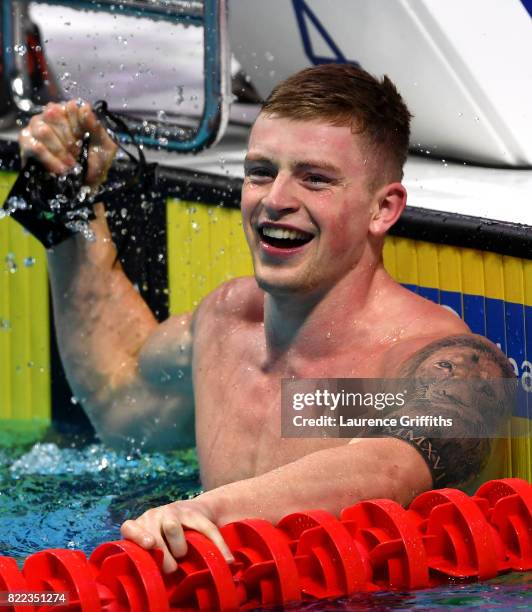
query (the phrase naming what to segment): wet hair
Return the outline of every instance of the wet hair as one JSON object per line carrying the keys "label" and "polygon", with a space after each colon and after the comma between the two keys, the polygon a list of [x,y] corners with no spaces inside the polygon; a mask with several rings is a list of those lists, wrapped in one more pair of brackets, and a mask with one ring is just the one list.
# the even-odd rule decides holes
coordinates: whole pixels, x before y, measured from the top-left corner
{"label": "wet hair", "polygon": [[336,126],[351,126],[353,133],[363,135],[381,179],[386,180],[400,180],[408,152],[411,114],[395,86],[387,76],[379,80],[367,72],[351,64],[340,64],[330,63],[304,69],[288,78],[275,87],[262,107],[262,114],[295,120],[310,121],[321,120]]}

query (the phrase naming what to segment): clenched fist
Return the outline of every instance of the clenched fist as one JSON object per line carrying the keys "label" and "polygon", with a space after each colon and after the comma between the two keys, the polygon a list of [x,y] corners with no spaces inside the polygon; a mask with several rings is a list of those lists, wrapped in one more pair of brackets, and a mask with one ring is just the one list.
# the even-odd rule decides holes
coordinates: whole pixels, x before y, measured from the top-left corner
{"label": "clenched fist", "polygon": [[118,147],[110,137],[101,123],[99,123],[89,104],[72,100],[65,103],[49,103],[41,114],[32,117],[27,127],[21,131],[19,139],[22,159],[34,156],[50,173],[63,174],[71,170],[76,164],[80,154],[83,137],[89,136],[88,168],[85,183],[92,188],[97,188],[105,181]]}

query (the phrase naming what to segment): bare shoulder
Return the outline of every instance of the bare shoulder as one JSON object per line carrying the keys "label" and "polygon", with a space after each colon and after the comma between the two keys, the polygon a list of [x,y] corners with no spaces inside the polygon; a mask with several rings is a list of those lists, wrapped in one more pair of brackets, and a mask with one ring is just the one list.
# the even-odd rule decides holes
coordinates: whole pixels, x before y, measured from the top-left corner
{"label": "bare shoulder", "polygon": [[426,334],[428,329],[431,335],[438,336],[465,333],[470,333],[469,328],[456,312],[444,306],[435,303],[401,286],[396,284],[394,294],[395,316],[409,324],[412,336]]}
{"label": "bare shoulder", "polygon": [[221,320],[238,320],[251,322],[262,321],[263,311],[263,292],[258,286],[254,277],[238,277],[222,284],[204,298],[199,306],[195,315],[196,321],[203,323],[215,317],[218,324]]}
{"label": "bare shoulder", "polygon": [[397,348],[394,363],[395,374],[400,377],[409,378],[438,378],[447,377],[470,378],[512,378],[516,376],[508,359],[496,345],[483,336],[469,333],[433,334],[416,336]]}

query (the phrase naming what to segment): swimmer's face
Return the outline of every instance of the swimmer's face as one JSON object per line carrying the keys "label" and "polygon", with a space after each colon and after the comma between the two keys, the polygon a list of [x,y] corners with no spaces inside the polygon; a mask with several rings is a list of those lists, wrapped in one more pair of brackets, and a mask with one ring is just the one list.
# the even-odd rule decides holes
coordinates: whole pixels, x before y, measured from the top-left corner
{"label": "swimmer's face", "polygon": [[260,115],[252,128],[245,165],[245,179],[242,192],[242,210],[244,230],[252,253],[257,281],[262,288],[273,293],[309,292],[318,289],[326,290],[355,267],[368,247],[368,230],[372,213],[373,194],[368,189],[371,164],[365,161],[362,149],[350,127],[335,126],[315,121],[297,121]]}

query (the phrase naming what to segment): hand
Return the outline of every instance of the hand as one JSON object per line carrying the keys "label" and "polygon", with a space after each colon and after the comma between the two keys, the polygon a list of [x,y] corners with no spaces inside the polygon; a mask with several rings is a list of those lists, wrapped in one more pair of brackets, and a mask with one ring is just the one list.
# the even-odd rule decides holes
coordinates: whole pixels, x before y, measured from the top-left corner
{"label": "hand", "polygon": [[118,147],[99,122],[87,103],[79,104],[75,99],[63,104],[49,103],[41,114],[32,117],[27,127],[21,131],[19,139],[22,159],[32,156],[39,160],[49,172],[56,174],[64,174],[74,167],[78,160],[84,135],[90,134],[87,177],[85,183],[94,189],[104,182]]}
{"label": "hand", "polygon": [[178,501],[149,510],[136,519],[125,521],[121,527],[121,533],[124,538],[133,541],[145,549],[159,548],[164,552],[163,565],[163,572],[170,573],[177,569],[176,559],[184,556],[187,551],[183,528],[189,528],[201,533],[211,540],[220,550],[225,559],[230,563],[234,561],[232,554],[214,522],[213,517],[199,495],[196,499]]}

